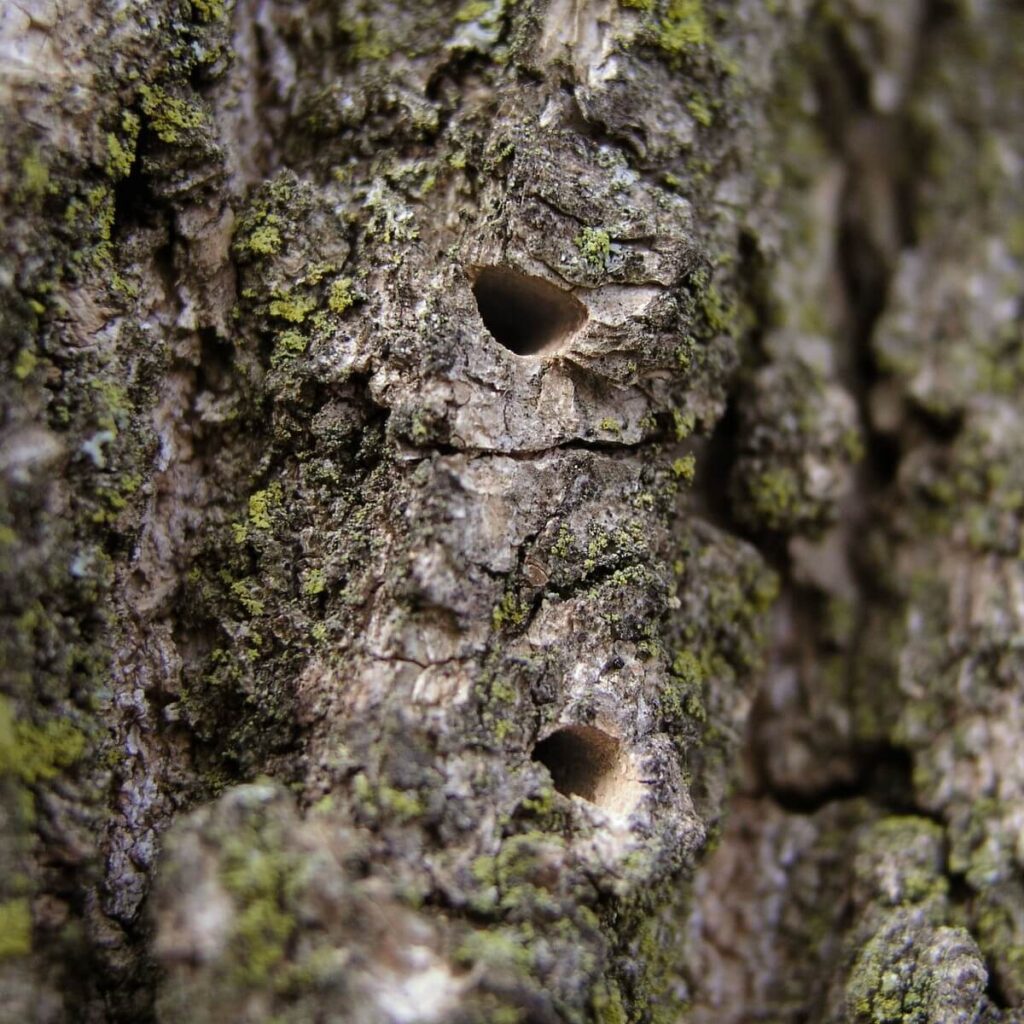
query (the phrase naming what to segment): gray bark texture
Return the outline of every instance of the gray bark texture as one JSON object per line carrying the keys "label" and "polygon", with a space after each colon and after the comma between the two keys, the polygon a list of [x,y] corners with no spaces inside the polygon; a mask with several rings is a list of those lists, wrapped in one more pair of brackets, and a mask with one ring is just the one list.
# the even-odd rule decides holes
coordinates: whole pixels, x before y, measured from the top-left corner
{"label": "gray bark texture", "polygon": [[1014,1024],[1024,1015],[1024,7],[1000,0],[0,0],[0,410],[0,1022],[239,1024]]}

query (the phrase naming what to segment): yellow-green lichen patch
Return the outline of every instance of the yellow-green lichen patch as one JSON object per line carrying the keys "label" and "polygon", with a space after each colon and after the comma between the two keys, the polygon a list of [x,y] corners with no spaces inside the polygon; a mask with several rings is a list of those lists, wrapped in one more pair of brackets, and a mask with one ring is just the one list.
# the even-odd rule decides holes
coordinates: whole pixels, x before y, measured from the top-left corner
{"label": "yellow-green lichen patch", "polygon": [[602,981],[595,988],[592,998],[592,1007],[596,1024],[627,1024],[628,1018],[623,1003],[620,989],[615,981]]}
{"label": "yellow-green lichen patch", "polygon": [[192,11],[197,20],[205,24],[211,23],[223,20],[225,16],[225,0],[189,0]]}
{"label": "yellow-green lichen patch", "polygon": [[799,485],[794,473],[786,467],[776,469],[766,470],[750,481],[749,493],[757,518],[769,528],[778,528],[789,520],[796,508],[799,497]]}
{"label": "yellow-green lichen patch", "polygon": [[85,750],[86,738],[82,732],[65,719],[52,717],[39,724],[16,720],[10,700],[0,696],[0,775],[12,775],[27,783],[50,779],[79,760]]}
{"label": "yellow-green lichen patch", "polygon": [[560,524],[558,535],[551,549],[552,556],[562,559],[568,558],[574,547],[574,537],[572,531],[566,523]]}
{"label": "yellow-green lichen patch", "polygon": [[140,95],[143,110],[150,126],[160,140],[171,145],[181,141],[186,133],[201,128],[206,122],[205,112],[193,102],[170,95],[161,86],[141,86]]}
{"label": "yellow-green lichen patch", "polygon": [[683,441],[692,434],[696,426],[696,417],[694,413],[690,412],[683,412],[676,408],[672,408],[673,430],[674,436],[677,441]]}
{"label": "yellow-green lichen patch", "polygon": [[271,365],[276,367],[305,353],[309,345],[309,339],[299,331],[293,330],[286,330],[277,335],[275,346],[271,358]]}
{"label": "yellow-green lichen patch", "polygon": [[280,506],[283,499],[282,485],[277,481],[273,481],[267,488],[254,492],[250,497],[248,503],[248,522],[253,529],[268,530],[272,526],[271,513]]}
{"label": "yellow-green lichen patch", "polygon": [[661,701],[663,714],[669,721],[678,721],[684,717],[702,722],[707,718],[702,696],[706,671],[699,658],[690,650],[679,651],[674,659],[670,673],[670,681],[663,692]]}
{"label": "yellow-green lichen patch", "polygon": [[97,269],[109,269],[113,262],[113,249],[111,241],[116,212],[114,195],[109,186],[101,184],[88,189],[83,195],[71,197],[65,209],[64,225],[70,235],[79,240],[79,247],[70,257],[72,267],[79,269],[90,265]]}
{"label": "yellow-green lichen patch", "polygon": [[270,255],[278,253],[281,249],[282,243],[280,232],[274,223],[267,222],[257,227],[249,235],[246,244],[251,251],[259,255]]}
{"label": "yellow-green lichen patch", "polygon": [[489,13],[494,5],[491,0],[469,0],[456,12],[455,19],[458,22],[470,22],[479,20]]}
{"label": "yellow-green lichen patch", "polygon": [[29,901],[23,898],[0,902],[0,961],[14,957],[27,955],[32,950],[32,926]]}
{"label": "yellow-green lichen patch", "polygon": [[696,470],[696,460],[694,454],[690,453],[682,457],[675,459],[672,465],[672,473],[675,478],[685,484],[690,484],[693,482]]}
{"label": "yellow-green lichen patch", "polygon": [[398,789],[381,782],[374,783],[363,773],[358,773],[353,780],[353,792],[364,814],[372,820],[391,818],[401,822],[409,821],[423,813],[424,804],[418,793],[414,791]]}
{"label": "yellow-green lichen patch", "polygon": [[288,963],[288,942],[297,925],[294,915],[286,910],[299,865],[296,855],[276,849],[271,837],[257,831],[252,836],[244,833],[226,840],[220,878],[236,902],[237,912],[230,941],[231,945],[234,981],[246,985],[264,986],[274,984],[276,971]]}
{"label": "yellow-green lichen patch", "polygon": [[48,167],[43,161],[38,151],[32,150],[23,158],[21,166],[21,179],[19,184],[18,193],[19,198],[23,200],[39,199],[46,195],[50,188],[50,176]]}
{"label": "yellow-green lichen patch", "polygon": [[492,611],[492,624],[496,630],[520,627],[526,620],[529,613],[529,605],[512,593],[505,593],[498,604]]}
{"label": "yellow-green lichen patch", "polygon": [[367,61],[382,61],[390,57],[394,49],[394,45],[386,35],[378,29],[370,18],[338,18],[338,29],[349,40],[348,53],[356,62]]}
{"label": "yellow-green lichen patch", "polygon": [[121,125],[122,134],[111,132],[107,134],[107,151],[106,170],[109,177],[115,180],[127,178],[131,172],[135,159],[137,141],[141,125],[138,116],[133,112],[127,111],[123,113]]}
{"label": "yellow-green lichen patch", "polygon": [[696,95],[687,102],[687,108],[689,112],[702,127],[710,127],[713,122],[713,114],[706,100],[702,96]]}
{"label": "yellow-green lichen patch", "polygon": [[355,303],[355,295],[353,289],[353,281],[349,278],[341,278],[334,281],[330,288],[328,296],[328,306],[331,311],[340,315],[346,312]]}
{"label": "yellow-green lichen patch", "polygon": [[971,909],[971,924],[981,949],[987,956],[1003,991],[1015,1005],[1024,999],[1024,929],[1020,925],[1021,886],[1010,883],[978,894]]}
{"label": "yellow-green lichen patch", "polygon": [[326,589],[326,577],[324,571],[318,568],[314,568],[307,572],[303,581],[302,587],[302,591],[305,596],[315,596],[320,594]]}
{"label": "yellow-green lichen patch", "polygon": [[13,372],[16,379],[20,381],[25,381],[31,375],[38,363],[38,358],[34,351],[28,348],[24,348],[19,351],[14,364]]}
{"label": "yellow-green lichen patch", "polygon": [[678,58],[691,52],[696,48],[706,46],[710,41],[711,37],[703,0],[669,0],[668,7],[658,27],[657,38],[658,46],[669,56]]}
{"label": "yellow-green lichen patch", "polygon": [[727,302],[718,288],[713,285],[709,285],[703,295],[701,306],[706,322],[713,334],[735,336],[739,330],[739,313],[735,304]]}
{"label": "yellow-green lichen patch", "polygon": [[257,596],[257,584],[250,578],[232,582],[230,588],[231,592],[249,615],[261,615],[265,607],[264,601]]}
{"label": "yellow-green lichen patch", "polygon": [[596,268],[604,268],[611,251],[611,239],[609,234],[606,230],[598,228],[584,227],[574,241],[577,248],[585,261],[590,265]]}
{"label": "yellow-green lichen patch", "polygon": [[274,298],[269,305],[269,314],[294,324],[303,323],[316,307],[316,300],[309,296],[297,295],[287,295]]}

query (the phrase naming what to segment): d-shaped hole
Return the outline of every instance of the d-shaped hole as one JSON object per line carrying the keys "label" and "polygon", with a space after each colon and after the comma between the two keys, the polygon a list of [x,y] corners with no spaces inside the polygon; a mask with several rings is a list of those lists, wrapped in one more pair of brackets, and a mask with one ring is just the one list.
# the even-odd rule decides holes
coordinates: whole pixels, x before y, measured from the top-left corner
{"label": "d-shaped hole", "polygon": [[559,350],[584,323],[587,317],[586,309],[576,298],[544,280],[519,273],[508,268],[490,267],[480,270],[472,286],[482,321],[495,340],[517,355],[526,356],[547,354]]}
{"label": "d-shaped hole", "polygon": [[588,726],[570,726],[558,730],[537,744],[533,751],[533,759],[545,765],[551,774],[556,790],[566,796],[576,795],[608,811],[619,812],[629,811],[636,802],[641,791],[641,784],[631,775],[629,759],[622,750],[620,740],[597,728]]}

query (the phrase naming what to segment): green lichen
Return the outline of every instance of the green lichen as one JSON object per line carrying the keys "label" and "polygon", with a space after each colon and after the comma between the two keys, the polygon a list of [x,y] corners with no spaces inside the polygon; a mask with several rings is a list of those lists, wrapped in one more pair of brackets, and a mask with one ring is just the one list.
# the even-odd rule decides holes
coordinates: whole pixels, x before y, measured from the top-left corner
{"label": "green lichen", "polygon": [[551,864],[560,861],[566,844],[562,838],[539,831],[532,831],[506,838],[496,857],[495,877],[499,895],[499,909],[518,917],[534,917],[538,914],[549,915],[559,910],[558,898],[550,889],[552,875]]}
{"label": "green lichen", "polygon": [[701,302],[701,307],[708,326],[714,334],[736,336],[739,325],[739,314],[736,306],[727,302],[717,288],[713,285],[709,285],[703,295]]}
{"label": "green lichen", "polygon": [[27,955],[32,949],[32,926],[29,901],[23,898],[0,902],[0,961],[15,957]]}
{"label": "green lichen", "polygon": [[673,430],[676,441],[680,441],[684,440],[692,434],[696,426],[696,416],[691,412],[683,412],[678,409],[672,408]]}
{"label": "green lichen", "polygon": [[686,484],[692,484],[696,470],[696,460],[694,454],[688,454],[684,456],[676,459],[672,462],[672,472],[674,477],[678,480]]}
{"label": "green lichen", "polygon": [[109,379],[99,378],[89,381],[89,388],[95,400],[95,416],[97,425],[103,430],[109,431],[116,437],[120,429],[126,426],[134,409],[134,405],[123,386]]}
{"label": "green lichen", "polygon": [[661,708],[663,716],[670,722],[678,723],[686,719],[698,722],[704,722],[707,716],[703,701],[703,690],[706,671],[699,658],[690,650],[679,651],[674,659],[670,672],[670,679],[661,696]]}
{"label": "green lichen", "polygon": [[678,994],[679,984],[674,976],[678,970],[679,949],[682,944],[674,926],[674,919],[683,916],[680,893],[663,892],[646,893],[631,912],[636,919],[632,930],[637,936],[631,947],[637,951],[636,962],[641,969],[628,975],[630,1000],[634,1007],[643,1007],[648,1011],[650,1024],[677,1024],[683,1017],[684,1006]]}
{"label": "green lichen", "polygon": [[326,587],[326,577],[324,571],[318,568],[314,568],[307,573],[302,585],[302,591],[305,596],[315,596],[322,593]]}
{"label": "green lichen", "polygon": [[231,583],[230,588],[231,592],[247,612],[251,615],[261,615],[265,608],[264,601],[257,597],[255,592],[257,586],[252,579],[248,578]]}
{"label": "green lichen", "polygon": [[87,737],[64,718],[51,717],[38,724],[15,719],[12,704],[8,698],[0,696],[0,775],[11,775],[28,784],[51,779],[77,762],[85,751]]}
{"label": "green lichen", "polygon": [[259,255],[270,255],[278,253],[281,249],[282,243],[280,232],[274,223],[267,222],[257,227],[249,235],[246,244],[251,251]]}
{"label": "green lichen", "polygon": [[316,302],[311,296],[293,295],[275,297],[269,304],[269,311],[271,315],[295,324],[303,323],[309,315],[316,307]]}
{"label": "green lichen", "polygon": [[206,117],[202,109],[190,101],[174,97],[158,86],[143,85],[139,92],[142,108],[152,129],[160,140],[169,144],[181,143],[185,134],[200,128],[206,123]]}
{"label": "green lichen", "polygon": [[595,987],[592,997],[591,1004],[596,1024],[627,1024],[628,1018],[622,1000],[621,991],[615,981],[602,981]]}
{"label": "green lichen", "polygon": [[694,96],[687,102],[687,109],[697,122],[699,124],[704,127],[710,127],[713,122],[713,115],[711,109],[704,98],[700,96]]}
{"label": "green lichen", "polygon": [[[385,246],[414,241],[419,238],[419,231],[413,211],[398,193],[382,178],[376,178],[372,184],[363,203],[370,216],[366,223],[366,231],[369,236],[378,240]],[[403,259],[402,252],[394,252],[393,259],[396,265]]]}
{"label": "green lichen", "polygon": [[331,285],[328,296],[328,305],[331,311],[340,315],[346,312],[355,302],[356,297],[353,288],[353,281],[348,277],[335,280]]}
{"label": "green lichen", "polygon": [[374,819],[384,816],[396,819],[399,823],[410,821],[423,814],[425,805],[417,792],[399,789],[382,782],[373,782],[363,773],[358,773],[353,780],[353,792],[364,812]]}
{"label": "green lichen", "polygon": [[514,687],[506,681],[501,679],[491,679],[489,687],[489,693],[492,700],[504,703],[512,703],[516,697],[516,691]]}
{"label": "green lichen", "polygon": [[19,351],[14,363],[13,372],[16,379],[20,381],[24,381],[32,374],[38,363],[38,358],[34,351],[28,348],[24,348]]}
{"label": "green lichen", "polygon": [[799,483],[794,472],[786,466],[776,469],[766,470],[749,481],[748,491],[757,519],[770,529],[778,529],[790,521],[799,504],[800,492]]}
{"label": "green lichen", "polygon": [[457,964],[468,967],[478,965],[494,970],[511,969],[527,971],[532,967],[532,957],[529,942],[524,941],[525,936],[511,929],[498,929],[494,930],[471,932],[455,950],[454,959]]}
{"label": "green lichen", "polygon": [[32,150],[23,158],[21,166],[21,179],[18,191],[19,198],[23,200],[39,199],[46,195],[50,188],[50,179],[49,170],[37,150]]}
{"label": "green lichen", "polygon": [[659,25],[656,37],[658,46],[670,57],[677,58],[688,55],[696,48],[707,46],[711,37],[703,0],[670,0],[667,10]]}
{"label": "green lichen", "polygon": [[193,14],[197,20],[205,24],[222,21],[225,16],[225,0],[190,0],[190,4]]}
{"label": "green lichen", "polygon": [[[903,913],[897,911],[862,947],[851,970],[846,989],[846,1001],[850,1020],[856,1024],[930,1024],[934,1021],[965,1020],[976,1015],[984,978],[984,970],[973,941],[965,930],[947,927],[925,930],[922,937],[930,941],[928,947],[914,942],[915,930]],[[929,947],[943,950],[952,960],[939,960],[927,955]]]}
{"label": "green lichen", "polygon": [[511,593],[505,593],[499,603],[492,611],[492,624],[496,630],[521,626],[527,619],[529,612],[529,605]]}
{"label": "green lichen", "polygon": [[114,180],[120,180],[129,177],[135,160],[137,141],[141,125],[140,120],[134,112],[126,111],[122,116],[121,126],[123,135],[119,135],[112,132],[107,135],[107,150],[106,173]]}
{"label": "green lichen", "polygon": [[563,559],[568,558],[574,547],[574,539],[572,531],[564,522],[560,526],[558,535],[551,549],[552,556]]}
{"label": "green lichen", "polygon": [[113,486],[102,485],[97,487],[95,491],[96,498],[102,502],[104,507],[95,510],[91,515],[91,520],[96,523],[106,523],[111,524],[115,522],[120,512],[129,506],[129,499],[141,487],[141,477],[137,474],[127,474],[118,479]]}
{"label": "green lichen", "polygon": [[604,268],[611,252],[611,239],[609,233],[604,229],[585,227],[573,241],[585,261],[590,265],[596,268]]}
{"label": "green lichen", "polygon": [[248,503],[248,522],[252,528],[260,530],[268,530],[272,527],[271,513],[280,506],[283,499],[283,492],[280,482],[274,481],[267,488],[254,492],[250,497]]}
{"label": "green lichen", "polygon": [[691,369],[698,358],[699,350],[696,340],[691,335],[686,335],[675,351],[676,363],[680,370],[685,372]]}
{"label": "green lichen", "polygon": [[971,924],[980,946],[991,962],[1001,985],[1008,997],[1016,1002],[1024,999],[1024,932],[1019,921],[1019,908],[1021,904],[1021,887],[1011,885],[993,887],[978,894],[971,909]]}
{"label": "green lichen", "polygon": [[469,0],[455,13],[455,21],[462,23],[471,22],[479,20],[491,12],[494,5],[491,0]]}
{"label": "green lichen", "polygon": [[309,345],[309,340],[306,336],[295,330],[288,330],[280,333],[277,337],[274,350],[271,356],[271,365],[275,367],[294,359],[306,352]]}
{"label": "green lichen", "polygon": [[95,269],[109,270],[113,262],[112,233],[116,212],[113,191],[106,185],[98,185],[89,189],[82,195],[72,196],[65,209],[64,223],[69,233],[81,241],[81,247],[71,255],[71,264],[76,270],[90,265]]}
{"label": "green lichen", "polygon": [[274,837],[255,829],[226,839],[220,872],[221,880],[236,902],[237,910],[230,938],[232,979],[237,985],[262,987],[275,982],[275,974],[288,963],[288,942],[297,925],[294,916],[287,908],[296,886],[297,873],[300,865],[296,856],[279,850]]}
{"label": "green lichen", "polygon": [[394,45],[385,34],[380,31],[369,18],[339,18],[337,27],[349,40],[348,54],[356,61],[379,61],[389,59],[394,49]]}

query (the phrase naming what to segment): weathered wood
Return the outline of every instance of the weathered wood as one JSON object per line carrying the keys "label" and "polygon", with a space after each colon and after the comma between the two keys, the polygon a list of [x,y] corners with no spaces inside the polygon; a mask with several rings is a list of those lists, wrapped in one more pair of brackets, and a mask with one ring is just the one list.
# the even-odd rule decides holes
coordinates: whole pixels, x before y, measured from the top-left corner
{"label": "weathered wood", "polygon": [[1024,998],[1024,673],[1021,660],[1022,343],[1024,16],[1010,4],[864,0],[472,0],[466,4],[288,0],[21,0],[0,10],[3,420],[0,436],[0,791],[0,1020],[249,1022],[1014,1021]]}

